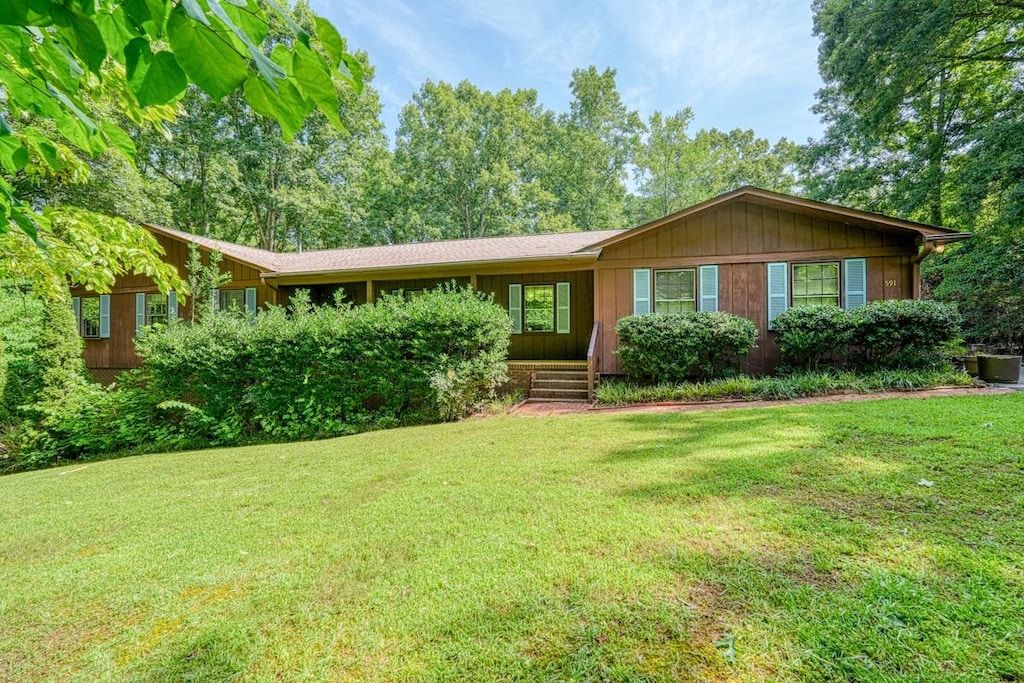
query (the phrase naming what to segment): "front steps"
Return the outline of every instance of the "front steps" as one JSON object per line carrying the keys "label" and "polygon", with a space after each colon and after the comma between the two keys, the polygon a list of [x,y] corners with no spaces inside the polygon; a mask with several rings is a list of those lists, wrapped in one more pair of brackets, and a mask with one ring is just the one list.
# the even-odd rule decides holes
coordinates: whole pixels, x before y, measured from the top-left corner
{"label": "front steps", "polygon": [[532,376],[529,397],[529,401],[556,401],[589,402],[587,370],[536,370]]}

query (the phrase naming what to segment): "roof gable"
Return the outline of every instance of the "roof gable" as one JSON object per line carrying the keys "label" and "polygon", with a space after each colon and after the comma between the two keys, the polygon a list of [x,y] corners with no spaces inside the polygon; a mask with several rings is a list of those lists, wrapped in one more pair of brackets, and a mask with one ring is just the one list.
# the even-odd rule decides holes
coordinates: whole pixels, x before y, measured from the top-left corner
{"label": "roof gable", "polygon": [[750,186],[744,186],[731,192],[723,194],[690,207],[631,229],[592,245],[591,249],[601,249],[638,238],[671,224],[736,203],[747,202],[846,223],[875,230],[920,236],[924,241],[948,242],[966,239],[971,233],[961,233],[942,227],[915,222],[766,190]]}

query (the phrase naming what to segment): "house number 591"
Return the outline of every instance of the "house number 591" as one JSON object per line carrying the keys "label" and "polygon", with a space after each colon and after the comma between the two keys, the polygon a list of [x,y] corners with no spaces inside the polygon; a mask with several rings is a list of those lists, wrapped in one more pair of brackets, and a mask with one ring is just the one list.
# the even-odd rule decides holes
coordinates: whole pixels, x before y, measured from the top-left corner
{"label": "house number 591", "polygon": [[894,287],[897,285],[897,281],[894,279],[884,280],[884,285],[887,287]]}

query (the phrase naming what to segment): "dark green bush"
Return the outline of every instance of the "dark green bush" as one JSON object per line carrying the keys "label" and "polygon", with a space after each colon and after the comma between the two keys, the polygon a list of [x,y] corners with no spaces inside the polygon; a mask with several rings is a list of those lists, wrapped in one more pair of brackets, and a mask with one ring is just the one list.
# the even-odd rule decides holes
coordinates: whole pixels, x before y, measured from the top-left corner
{"label": "dark green bush", "polygon": [[5,347],[6,368],[4,373],[5,387],[0,405],[0,425],[10,425],[23,417],[19,407],[32,402],[37,398],[42,386],[42,371],[37,358],[38,342],[43,322],[43,304],[39,299],[8,286],[0,286],[0,339]]}
{"label": "dark green bush", "polygon": [[850,366],[855,370],[920,369],[939,367],[946,363],[960,341],[961,319],[955,305],[926,300],[890,300],[873,302],[848,312],[850,323]]}
{"label": "dark green bush", "polygon": [[776,335],[775,341],[780,348],[782,363],[791,368],[806,370],[816,370],[827,355],[835,359],[848,353],[852,322],[846,311],[836,306],[828,305],[814,305],[790,308],[775,318],[772,325]]}
{"label": "dark green bush", "polygon": [[261,314],[253,321],[223,313],[198,326],[172,325],[164,332],[143,338],[137,345],[149,378],[149,390],[162,399],[184,399],[214,421],[230,421],[241,435],[262,435],[285,440],[351,433],[371,425],[427,422],[460,417],[490,396],[505,377],[510,321],[504,310],[472,291],[445,287],[409,300],[388,296],[372,306],[309,309],[300,302],[289,316],[280,307]]}
{"label": "dark green bush", "polygon": [[616,329],[619,341],[617,354],[626,372],[632,376],[659,381],[681,381],[689,376],[715,377],[736,369],[756,343],[758,332],[754,323],[741,317],[721,312],[707,313],[694,313],[633,316],[619,320]]}

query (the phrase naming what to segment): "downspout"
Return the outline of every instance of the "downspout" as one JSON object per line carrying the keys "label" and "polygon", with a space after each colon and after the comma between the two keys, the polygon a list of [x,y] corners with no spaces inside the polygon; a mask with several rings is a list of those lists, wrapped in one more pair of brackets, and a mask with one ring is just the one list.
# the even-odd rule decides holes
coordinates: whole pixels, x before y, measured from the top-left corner
{"label": "downspout", "polygon": [[915,299],[920,299],[922,294],[922,287],[920,269],[921,262],[930,254],[935,250],[935,244],[931,241],[926,240],[918,246],[918,251],[912,262],[912,297]]}

